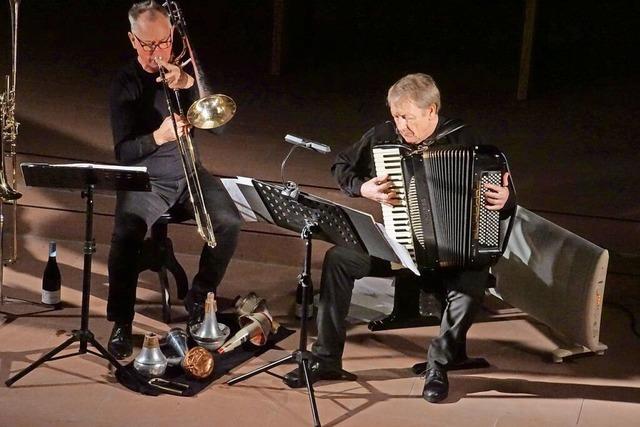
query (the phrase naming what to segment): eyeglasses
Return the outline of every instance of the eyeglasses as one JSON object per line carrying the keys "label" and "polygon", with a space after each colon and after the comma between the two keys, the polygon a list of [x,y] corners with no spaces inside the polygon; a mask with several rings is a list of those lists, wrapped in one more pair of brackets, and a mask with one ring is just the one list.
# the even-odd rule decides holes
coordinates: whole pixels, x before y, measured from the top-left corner
{"label": "eyeglasses", "polygon": [[143,50],[147,52],[152,52],[157,49],[165,49],[171,46],[172,42],[172,33],[166,39],[159,42],[145,42],[140,39],[132,32],[133,35],[140,45]]}

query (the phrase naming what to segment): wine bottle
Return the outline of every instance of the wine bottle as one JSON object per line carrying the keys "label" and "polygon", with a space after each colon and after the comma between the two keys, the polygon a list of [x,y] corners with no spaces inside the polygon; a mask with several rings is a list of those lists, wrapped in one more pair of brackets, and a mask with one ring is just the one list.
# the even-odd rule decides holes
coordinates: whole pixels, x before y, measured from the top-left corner
{"label": "wine bottle", "polygon": [[49,257],[43,274],[42,285],[42,303],[53,306],[56,309],[61,308],[61,276],[57,261],[56,241],[51,241],[49,245]]}

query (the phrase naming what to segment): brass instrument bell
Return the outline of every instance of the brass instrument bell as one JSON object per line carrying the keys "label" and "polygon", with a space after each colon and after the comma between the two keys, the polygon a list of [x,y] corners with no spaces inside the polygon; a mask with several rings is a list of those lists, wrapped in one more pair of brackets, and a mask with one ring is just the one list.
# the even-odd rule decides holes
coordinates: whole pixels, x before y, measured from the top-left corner
{"label": "brass instrument bell", "polygon": [[204,129],[210,129],[219,127],[227,123],[234,115],[236,111],[236,105],[232,98],[223,94],[215,94],[202,97],[193,103],[188,110],[187,114],[187,118],[190,124],[197,128]]}

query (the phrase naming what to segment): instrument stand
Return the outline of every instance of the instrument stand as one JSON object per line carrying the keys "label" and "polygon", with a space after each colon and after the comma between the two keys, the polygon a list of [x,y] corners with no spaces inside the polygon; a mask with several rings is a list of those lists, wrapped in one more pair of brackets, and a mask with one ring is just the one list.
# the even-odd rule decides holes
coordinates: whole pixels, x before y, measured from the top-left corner
{"label": "instrument stand", "polygon": [[[312,383],[309,381],[310,377],[310,366],[313,359],[312,353],[307,350],[307,315],[308,305],[303,302],[300,321],[300,336],[298,349],[283,358],[267,364],[248,373],[239,376],[227,381],[227,385],[232,385],[250,378],[260,373],[269,371],[278,366],[287,363],[294,362],[298,364],[299,374],[299,378],[304,378],[308,394],[312,412],[314,427],[321,427]],[[302,301],[306,303],[308,293],[313,293],[313,288],[310,269],[312,249],[312,237],[314,229],[317,227],[317,223],[310,220],[306,220],[300,237],[305,241],[306,252],[302,272],[298,277],[298,285],[302,290]]]}
{"label": "instrument stand", "polygon": [[4,276],[4,255],[3,251],[4,245],[4,202],[0,201],[0,307],[5,303],[5,297],[3,292]]}
{"label": "instrument stand", "polygon": [[[5,223],[4,208],[6,204],[12,205],[18,202],[16,200],[9,202],[0,201],[0,308],[7,302],[15,303],[24,303],[45,306],[37,302],[8,297],[4,296],[4,269],[6,265],[12,264],[15,259],[6,261],[5,264],[4,253],[4,225]],[[11,317],[18,317],[20,316],[0,311],[1,313]],[[14,242],[14,248],[16,243]],[[15,204],[14,209],[15,211]]]}
{"label": "instrument stand", "polygon": [[[86,199],[85,241],[83,248],[84,258],[81,315],[81,325],[79,330],[73,330],[70,338],[12,377],[5,382],[8,387],[41,365],[46,362],[88,353],[101,357],[109,361],[117,371],[124,367],[96,340],[94,334],[88,327],[91,278],[92,255],[95,251],[95,241],[93,235],[93,198],[94,190],[97,186],[107,189],[121,189],[128,184],[125,180],[129,179],[132,188],[144,191],[146,178],[146,187],[148,187],[148,174],[144,172],[130,173],[122,175],[117,171],[105,171],[88,167],[55,168],[48,165],[36,164],[23,164],[23,171],[28,185],[43,186],[52,186],[73,188],[79,183],[86,184],[86,189],[81,192],[81,197]],[[75,342],[80,342],[79,350],[75,353],[60,356],[56,355]],[[97,352],[88,349],[88,343],[96,348]],[[48,184],[43,183],[47,178],[51,180]]]}

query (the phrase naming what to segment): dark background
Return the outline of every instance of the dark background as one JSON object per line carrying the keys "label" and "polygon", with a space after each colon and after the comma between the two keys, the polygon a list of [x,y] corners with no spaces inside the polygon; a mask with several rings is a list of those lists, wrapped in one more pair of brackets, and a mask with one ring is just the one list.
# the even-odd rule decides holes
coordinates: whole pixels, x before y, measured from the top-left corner
{"label": "dark background", "polygon": [[[640,5],[634,1],[539,1],[528,100],[516,101],[525,1],[367,1],[363,0],[285,1],[282,68],[279,76],[270,75],[273,5],[271,0],[181,1],[194,45],[214,91],[233,96],[239,111],[222,136],[201,135],[198,140],[202,163],[221,176],[243,175],[278,181],[280,163],[289,148],[281,139],[288,132],[328,143],[336,152],[356,140],[369,127],[389,116],[384,102],[387,87],[408,72],[427,72],[435,77],[443,96],[443,115],[463,118],[508,154],[521,205],[538,212],[557,216],[552,219],[616,253],[637,255],[640,225],[638,137],[639,133],[638,32]],[[129,1],[23,0],[20,7],[17,111],[22,127],[17,151],[56,158],[114,162],[107,106],[109,81],[119,66],[134,54],[127,39]],[[334,157],[298,151],[287,165],[287,177],[309,187],[324,190],[337,188],[328,170]],[[0,7],[0,71],[9,70],[9,10],[7,2]]]}
{"label": "dark background", "polygon": [[[425,70],[440,77],[440,81],[462,81],[465,87],[481,89],[477,80],[490,74],[497,84],[492,89],[511,93],[517,76],[525,1],[470,2],[457,0],[444,2],[422,1],[286,0],[285,5],[285,46],[282,78],[316,77],[327,90],[374,90],[408,71]],[[576,86],[607,83],[610,79],[623,80],[635,77],[638,63],[637,46],[640,5],[633,1],[598,2],[573,0],[558,2],[540,0],[538,6],[533,66],[532,95],[539,96],[567,85]],[[21,66],[30,61],[49,62],[47,66],[82,65],[88,71],[97,72],[101,69],[114,67],[129,56],[126,13],[131,1],[108,0],[80,1],[49,0],[43,1],[22,0],[20,7],[19,52]],[[268,73],[271,49],[272,25],[272,2],[268,0],[193,0],[180,2],[187,18],[191,35],[203,63],[211,71],[210,80],[261,79]],[[2,50],[9,49],[8,6],[1,8]],[[350,72],[325,75],[320,71],[343,68]]]}

